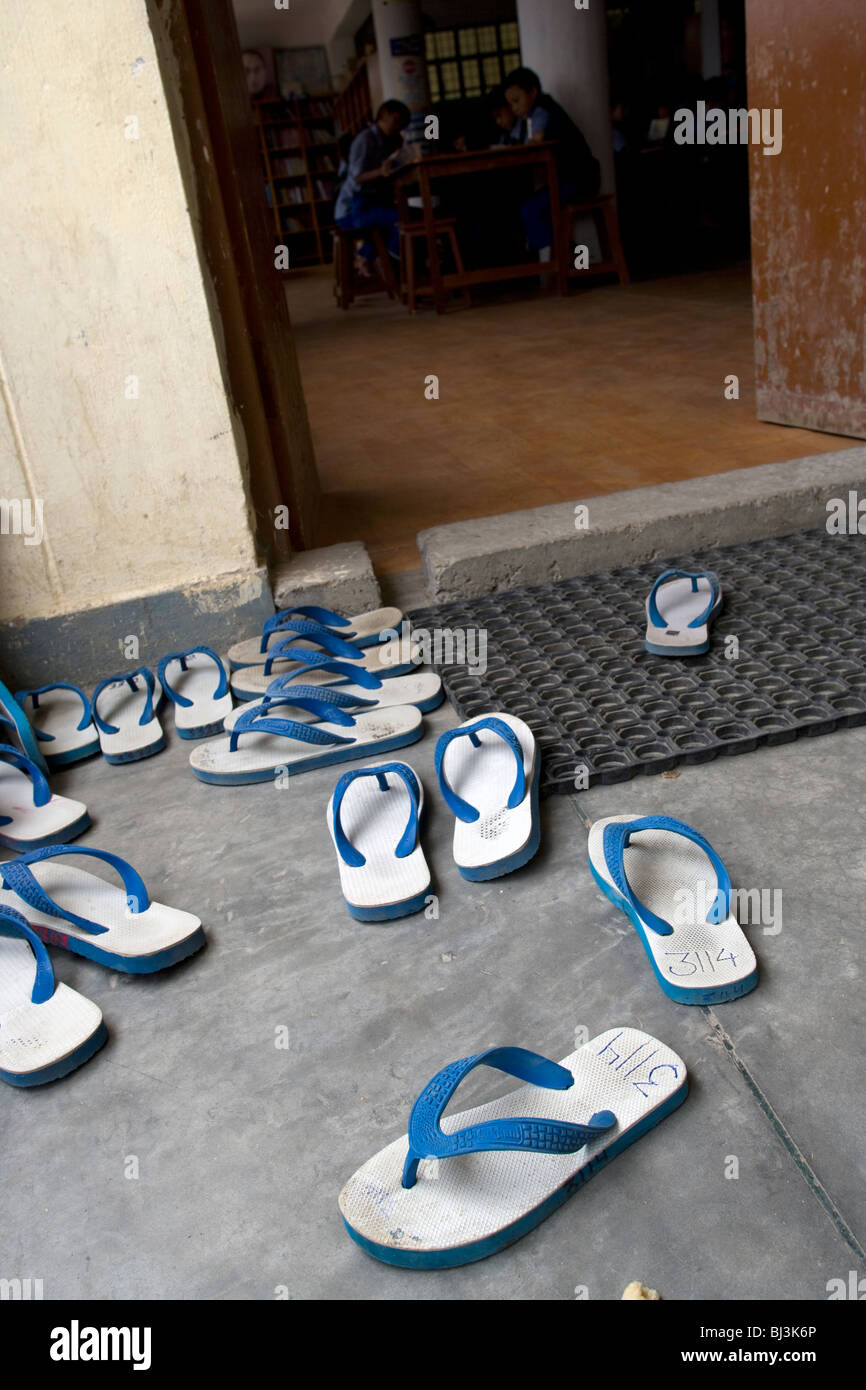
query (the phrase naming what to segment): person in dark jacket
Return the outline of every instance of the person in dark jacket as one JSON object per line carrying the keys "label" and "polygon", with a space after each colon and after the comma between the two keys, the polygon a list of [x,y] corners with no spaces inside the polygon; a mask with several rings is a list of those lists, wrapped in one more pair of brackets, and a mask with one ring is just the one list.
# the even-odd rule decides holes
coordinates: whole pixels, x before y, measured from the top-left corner
{"label": "person in dark jacket", "polygon": [[[523,122],[527,142],[556,141],[556,160],[561,203],[565,204],[596,196],[600,183],[600,166],[581,131],[561,106],[543,90],[538,75],[529,68],[521,67],[510,72],[504,83],[506,98],[515,116]],[[537,190],[521,207],[521,214],[529,243],[542,260],[549,260],[553,241],[549,189],[544,187]]]}
{"label": "person in dark jacket", "polygon": [[[381,104],[374,121],[355,137],[348,152],[346,175],[340,186],[335,206],[335,222],[338,227],[362,232],[377,226],[386,233],[389,252],[395,257],[399,255],[398,215],[389,178],[405,156],[402,133],[410,123],[412,113],[402,102],[392,99]],[[365,241],[361,249],[361,258],[369,265],[375,257],[375,248],[372,242]]]}

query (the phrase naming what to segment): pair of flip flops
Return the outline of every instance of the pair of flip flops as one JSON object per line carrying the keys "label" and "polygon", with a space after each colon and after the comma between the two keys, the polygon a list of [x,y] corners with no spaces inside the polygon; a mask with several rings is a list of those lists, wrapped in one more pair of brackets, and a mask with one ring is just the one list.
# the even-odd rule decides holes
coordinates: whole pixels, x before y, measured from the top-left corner
{"label": "pair of flip flops", "polygon": [[[288,617],[280,625],[277,641],[272,643],[259,663],[235,669],[230,677],[233,694],[242,701],[256,700],[264,695],[275,678],[311,668],[312,684],[331,684],[338,680],[359,682],[365,675],[382,680],[397,678],[410,674],[417,665],[415,645],[411,641],[396,637],[380,643],[364,645],[346,639],[313,621]],[[348,668],[348,674],[335,675],[329,668],[335,663],[344,663]]]}
{"label": "pair of flip flops", "polygon": [[[34,1086],[59,1078],[88,1060],[106,1040],[106,1029],[98,1006],[63,984],[56,984],[46,945],[61,947],[116,970],[134,974],[152,973],[171,966],[197,951],[206,943],[201,921],[192,914],[151,900],[141,876],[125,859],[104,850],[52,844],[0,865],[0,1079],[16,1086]],[[110,865],[120,876],[122,889],[65,862],[66,855],[88,855]]]}
{"label": "pair of flip flops", "polygon": [[301,605],[279,611],[266,621],[260,638],[249,638],[235,644],[229,649],[228,658],[231,671],[263,665],[274,648],[282,643],[288,633],[297,633],[296,622],[312,624],[317,633],[323,630],[360,649],[381,644],[384,635],[398,628],[403,616],[399,609],[391,607],[368,611],[349,617],[317,605]]}
{"label": "pair of flip flops", "polygon": [[93,719],[103,754],[109,763],[122,764],[152,756],[165,748],[165,735],[158,713],[163,694],[174,705],[176,733],[183,739],[203,738],[221,730],[225,718],[233,708],[227,673],[219,656],[205,645],[167,655],[159,661],[156,677],[148,667],[106,678],[95,689],[92,702]]}
{"label": "pair of flip flops", "polygon": [[[471,881],[485,881],[514,871],[532,859],[540,844],[538,797],[540,759],[531,730],[515,716],[496,714],[469,721],[443,734],[437,742],[435,760],[440,792],[455,816],[453,855],[461,876]],[[351,916],[363,921],[390,921],[422,910],[430,899],[431,875],[419,838],[424,808],[423,785],[414,770],[406,763],[391,762],[347,772],[340,778],[327,807],[327,823],[336,849],[342,892]]]}
{"label": "pair of flip flops", "polygon": [[710,570],[694,572],[669,568],[658,577],[646,601],[647,627],[645,641],[646,650],[657,655],[681,657],[706,653],[710,646],[709,628],[722,608],[722,591],[718,576]]}

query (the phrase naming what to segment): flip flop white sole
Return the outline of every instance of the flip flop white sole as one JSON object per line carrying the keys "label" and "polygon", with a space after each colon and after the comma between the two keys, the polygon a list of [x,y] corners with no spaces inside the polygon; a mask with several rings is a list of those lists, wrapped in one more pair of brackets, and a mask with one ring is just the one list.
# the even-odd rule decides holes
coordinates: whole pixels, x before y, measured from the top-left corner
{"label": "flip flop white sole", "polygon": [[[344,684],[328,679],[321,672],[304,672],[303,685],[333,685],[343,695],[372,703],[376,709],[391,708],[398,705],[414,705],[424,714],[438,707],[445,700],[441,679],[435,672],[420,672],[383,681],[380,689],[372,689],[349,683]],[[286,717],[315,723],[316,716],[296,706],[280,703],[279,710]],[[263,700],[236,707],[225,719],[224,728],[229,731],[246,710],[263,708]],[[282,688],[281,694],[285,697],[291,696],[291,684]]]}
{"label": "flip flop white sole", "polygon": [[[455,817],[453,848],[454,859],[461,874],[470,881],[483,881],[512,872],[527,863],[537,851],[540,843],[539,797],[540,759],[533,734],[523,720],[507,714],[498,712],[481,718],[499,721],[512,730],[521,748],[526,793],[514,808],[508,805],[515,783],[516,760],[514,751],[494,729],[480,728],[475,736],[481,746],[475,746],[469,736],[453,739],[454,730],[440,737],[439,744],[448,743],[442,762],[442,771],[453,794],[478,812],[477,818],[470,821]],[[481,722],[476,716],[457,727],[469,731]]]}
{"label": "flip flop white sole", "polygon": [[[36,1086],[58,1079],[88,1060],[106,1041],[107,1034],[99,1006],[62,983],[56,985],[52,994],[41,1002],[33,1002],[33,996],[37,983],[37,961],[32,947],[24,937],[2,935],[0,939],[0,1079],[16,1087]],[[0,922],[0,932],[8,928],[8,923]]]}
{"label": "flip flop white sole", "polygon": [[414,1187],[404,1188],[401,1183],[409,1151],[408,1135],[396,1140],[363,1165],[344,1186],[338,1203],[349,1234],[364,1250],[384,1262],[408,1268],[429,1269],[455,1267],[493,1254],[537,1226],[597,1171],[681,1104],[688,1092],[685,1062],[671,1049],[647,1033],[624,1027],[607,1030],[559,1063],[574,1076],[574,1085],[562,1091],[527,1084],[492,1102],[441,1119],[441,1129],[446,1135],[491,1121],[533,1120],[585,1125],[593,1115],[611,1111],[616,1123],[574,1153],[507,1151],[468,1152],[421,1163]]}
{"label": "flip flop white sole", "polygon": [[662,936],[647,923],[616,882],[605,852],[605,828],[647,818],[623,815],[601,819],[592,823],[587,844],[592,875],[607,898],[624,912],[637,931],[662,990],[678,1003],[704,1005],[725,1002],[750,992],[758,982],[756,957],[736,918],[729,913],[719,924],[706,919],[716,897],[719,879],[704,849],[667,828],[650,828],[634,832],[622,857],[628,886],[639,903],[673,930]]}
{"label": "flip flop white sole", "polygon": [[107,732],[97,725],[101,750],[108,763],[120,764],[138,760],[154,755],[165,747],[165,735],[157,713],[162,694],[159,682],[155,684],[152,716],[143,726],[140,721],[146,706],[146,689],[141,681],[137,681],[135,690],[131,689],[125,680],[118,678],[102,688],[94,699],[95,711],[103,722],[116,728],[116,732]]}
{"label": "flip flop white sole", "polygon": [[17,852],[38,848],[46,844],[61,842],[74,838],[88,828],[90,820],[86,805],[79,801],[53,794],[44,805],[36,805],[34,799],[34,784],[26,773],[0,759],[0,817],[11,817],[7,823],[0,825],[0,845]]}
{"label": "flip flop white sole", "polygon": [[[336,849],[341,888],[350,915],[361,921],[388,921],[423,910],[431,891],[431,875],[416,831],[414,848],[407,854],[400,845],[411,821],[420,822],[424,808],[423,788],[412,769],[404,764],[386,764],[378,768],[362,769],[354,778],[351,773],[341,778],[327,806],[327,824]],[[350,848],[341,853],[341,836],[335,828],[334,804],[338,804],[340,829]],[[349,863],[344,855],[353,852],[364,862]],[[418,788],[416,798],[409,786]]]}
{"label": "flip flop white sole", "polygon": [[[417,648],[409,641],[394,639],[388,642],[359,651],[357,664],[359,668],[383,680],[411,673]],[[240,700],[249,700],[263,697],[272,681],[289,671],[301,669],[300,661],[276,659],[269,674],[265,674],[263,666],[250,666],[234,672],[231,677],[231,689]],[[306,684],[308,673],[311,678],[310,683],[333,683],[311,679],[322,674],[310,672],[303,675]],[[293,648],[302,648],[308,645],[305,639],[292,642]]]}
{"label": "flip flop white sole", "polygon": [[649,598],[646,604],[647,616],[646,649],[654,654],[674,656],[698,655],[710,650],[709,628],[723,605],[721,589],[706,622],[694,628],[689,625],[706,609],[713,592],[711,579],[701,576],[698,580],[698,589],[694,590],[690,579],[686,577],[674,578],[663,584],[655,594],[659,614],[667,625],[660,627],[651,622]]}
{"label": "flip flop white sole", "polygon": [[33,728],[49,737],[42,744],[46,763],[52,770],[86,758],[100,752],[98,731],[89,718],[84,727],[79,728],[87,707],[83,702],[83,693],[63,687],[56,687],[38,694],[38,706],[34,708],[34,696],[32,692],[24,693],[20,702]]}
{"label": "flip flop white sole", "polygon": [[200,919],[193,914],[152,900],[144,911],[132,911],[126,893],[121,888],[58,858],[28,863],[28,867],[39,886],[58,906],[107,930],[94,935],[59,915],[51,915],[27,902],[12,888],[5,886],[3,874],[4,865],[0,865],[0,905],[18,911],[45,944],[60,947],[114,969],[133,974],[152,973],[175,964],[198,951],[206,942]]}
{"label": "flip flop white sole", "polygon": [[274,780],[275,775],[293,775],[353,759],[390,751],[416,741],[423,735],[423,716],[415,706],[399,706],[392,709],[363,713],[355,717],[352,730],[341,724],[325,722],[315,724],[317,734],[334,735],[341,739],[350,738],[351,742],[313,751],[309,743],[277,734],[252,730],[241,735],[243,740],[233,752],[230,747],[230,736],[215,739],[198,746],[190,755],[190,766],[200,780],[214,784],[237,785]]}
{"label": "flip flop white sole", "polygon": [[230,691],[217,698],[215,688],[223,673],[222,666],[215,667],[214,658],[200,652],[192,651],[184,654],[187,669],[183,669],[179,658],[172,659],[163,667],[160,663],[160,672],[165,674],[164,684],[176,695],[193,703],[186,705],[174,702],[175,729],[182,739],[194,739],[215,735],[224,729],[226,717],[233,711],[233,700]]}
{"label": "flip flop white sole", "polygon": [[[393,607],[384,607],[348,617],[348,627],[322,625],[336,637],[362,645],[367,645],[378,641],[380,632],[399,629],[403,616],[401,610]],[[253,637],[236,643],[229,649],[228,658],[231,669],[236,670],[248,666],[264,664],[269,648],[285,637],[285,633],[279,629],[269,635],[266,652],[261,652],[261,637]]]}

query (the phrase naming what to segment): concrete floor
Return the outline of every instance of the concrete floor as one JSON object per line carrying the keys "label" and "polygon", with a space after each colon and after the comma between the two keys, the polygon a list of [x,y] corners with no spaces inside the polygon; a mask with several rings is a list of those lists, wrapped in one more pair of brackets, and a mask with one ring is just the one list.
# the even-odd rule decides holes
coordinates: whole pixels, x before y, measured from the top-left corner
{"label": "concrete floor", "polygon": [[[619,1299],[626,1282],[639,1277],[669,1299],[826,1299],[828,1279],[866,1273],[862,1077],[862,897],[865,886],[866,730],[850,731],[543,803],[543,845],[537,860],[513,877],[481,886],[464,883],[450,859],[450,817],[434,792],[434,737],[455,718],[447,706],[429,718],[424,740],[406,753],[432,795],[425,842],[442,915],[381,926],[356,924],[343,907],[323,810],[337,772],[308,773],[286,787],[211,788],[192,778],[186,746],[172,735],[168,751],[139,764],[115,768],[96,758],[54,779],[56,790],[86,799],[95,823],[80,843],[106,847],[134,860],[154,896],[200,914],[210,935],[206,951],[161,976],[135,979],[53,950],[57,976],[101,1004],[110,1030],[110,1043],[92,1062],[59,1083],[27,1093],[0,1086],[3,1277],[43,1278],[45,1298],[273,1299],[282,1287],[292,1299],[575,1299]],[[358,1164],[403,1132],[415,1093],[446,1061],[495,1043],[519,1043],[558,1059],[572,1050],[576,1026],[594,1033],[623,1022],[654,1032],[685,1056],[692,1090],[684,1106],[580,1190],[542,1226],[506,1252],[460,1270],[431,1274],[396,1271],[367,1258],[345,1235],[337,1208],[338,1189]],[[739,885],[783,892],[784,924],[777,936],[749,928],[762,971],[758,990],[744,999],[710,1009],[678,1006],[661,994],[633,930],[597,891],[587,868],[583,817],[653,809],[689,820],[709,836]],[[482,1068],[460,1090],[460,1108],[492,1093],[499,1079]],[[732,1155],[740,1162],[738,1179],[724,1177]],[[282,1027],[289,1029],[288,1049],[274,1046]]]}

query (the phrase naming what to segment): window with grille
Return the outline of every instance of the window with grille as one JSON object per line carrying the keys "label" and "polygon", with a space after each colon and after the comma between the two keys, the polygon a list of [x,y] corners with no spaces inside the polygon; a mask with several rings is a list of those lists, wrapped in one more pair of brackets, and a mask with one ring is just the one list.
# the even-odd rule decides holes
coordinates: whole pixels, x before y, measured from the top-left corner
{"label": "window with grille", "polygon": [[474,25],[431,31],[426,34],[425,43],[431,98],[433,102],[479,97],[503,80],[507,73],[521,64],[518,24],[515,20],[496,24]]}

